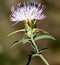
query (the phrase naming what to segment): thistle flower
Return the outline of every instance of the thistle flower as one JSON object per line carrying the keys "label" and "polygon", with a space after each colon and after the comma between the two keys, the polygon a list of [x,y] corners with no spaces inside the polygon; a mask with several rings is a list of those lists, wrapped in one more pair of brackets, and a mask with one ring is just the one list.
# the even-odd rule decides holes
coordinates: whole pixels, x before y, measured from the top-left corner
{"label": "thistle flower", "polygon": [[[35,3],[31,3],[27,2],[28,3],[22,3],[24,4],[20,3],[18,4],[16,10],[13,5],[11,9],[12,14],[11,15],[10,20],[16,22],[14,25],[18,23],[20,21],[24,21],[25,23],[25,28],[20,30],[15,31],[7,35],[9,36],[18,32],[25,32],[24,36],[25,34],[27,37],[21,40],[16,41],[12,43],[12,47],[14,47],[16,45],[21,43],[22,42],[24,44],[28,42],[32,44],[31,45],[33,48],[35,52],[32,52],[30,56],[29,54],[28,61],[26,64],[27,65],[29,65],[30,62],[32,57],[37,56],[39,56],[43,61],[46,65],[50,65],[43,56],[42,53],[42,52],[46,50],[48,48],[44,48],[40,50],[36,44],[35,41],[41,39],[39,40],[43,39],[48,38],[55,40],[55,38],[49,35],[44,34],[46,35],[36,35],[39,33],[36,33],[40,31],[44,33],[49,33],[39,28],[36,28],[36,24],[35,26],[36,20],[40,20],[45,18],[46,17],[43,12],[44,8],[44,5],[39,4]],[[33,20],[33,21],[32,22],[32,20]]]}
{"label": "thistle flower", "polygon": [[20,21],[24,21],[28,19],[31,20],[35,20],[33,19],[38,20],[40,20],[45,18],[46,17],[43,12],[44,6],[42,5],[41,7],[41,4],[33,3],[28,3],[30,2],[26,3],[22,3],[24,4],[20,3],[18,4],[16,10],[13,5],[11,9],[12,14],[11,15],[10,20],[16,22],[15,24],[19,22]]}

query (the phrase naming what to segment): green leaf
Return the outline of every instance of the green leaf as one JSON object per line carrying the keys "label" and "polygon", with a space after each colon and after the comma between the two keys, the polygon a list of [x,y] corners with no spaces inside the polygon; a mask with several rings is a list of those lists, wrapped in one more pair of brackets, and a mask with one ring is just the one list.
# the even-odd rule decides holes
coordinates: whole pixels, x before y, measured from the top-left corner
{"label": "green leaf", "polygon": [[56,40],[53,36],[49,35],[42,35],[35,37],[35,40],[44,39],[48,38],[47,39],[49,38],[55,40]]}
{"label": "green leaf", "polygon": [[29,40],[31,39],[21,39],[23,40],[18,40],[12,43],[11,48],[18,44],[22,43],[25,44],[27,42],[31,42]]}
{"label": "green leaf", "polygon": [[41,54],[42,52],[47,50],[49,48],[42,48],[40,51]]}
{"label": "green leaf", "polygon": [[31,41],[28,41],[31,39],[24,39],[22,40],[23,44]]}

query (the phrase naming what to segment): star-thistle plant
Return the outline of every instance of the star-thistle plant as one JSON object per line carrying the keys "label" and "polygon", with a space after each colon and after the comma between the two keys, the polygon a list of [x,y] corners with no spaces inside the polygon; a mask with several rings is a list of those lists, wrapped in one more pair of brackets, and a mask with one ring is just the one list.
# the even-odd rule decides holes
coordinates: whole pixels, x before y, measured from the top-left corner
{"label": "star-thistle plant", "polygon": [[[36,22],[37,20],[41,20],[45,18],[46,17],[43,12],[44,8],[44,5],[43,5],[36,3],[32,3],[26,2],[28,3],[20,3],[18,4],[16,9],[15,10],[14,6],[12,6],[11,11],[12,12],[10,18],[11,22],[12,21],[16,23],[12,25],[14,25],[21,21],[24,21],[25,28],[20,30],[15,31],[9,34],[8,36],[9,36],[15,33],[23,31],[21,32],[25,32],[25,34],[27,37],[27,38],[17,41],[16,40],[13,44],[12,42],[12,47],[16,45],[22,43],[20,42],[24,43],[29,42],[33,48],[35,52],[31,53],[31,55],[29,55],[28,62],[27,61],[26,65],[29,65],[30,62],[32,57],[37,56],[38,56],[44,61],[45,65],[50,65],[43,56],[42,54],[42,50],[43,52],[46,48],[44,48],[41,50],[39,49],[35,42],[35,41],[40,39],[40,40],[45,38],[49,38],[55,40],[55,38],[47,34],[49,32],[47,32],[41,29],[37,28],[36,27]],[[44,33],[46,33],[46,34],[40,35],[36,35],[41,31]]]}

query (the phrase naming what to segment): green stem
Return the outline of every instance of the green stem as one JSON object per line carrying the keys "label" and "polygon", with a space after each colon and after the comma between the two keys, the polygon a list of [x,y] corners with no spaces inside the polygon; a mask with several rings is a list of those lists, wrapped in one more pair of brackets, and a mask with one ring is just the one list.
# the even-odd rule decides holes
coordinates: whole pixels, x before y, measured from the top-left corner
{"label": "green stem", "polygon": [[31,38],[31,40],[35,48],[36,54],[32,54],[34,55],[31,57],[38,56],[43,60],[46,65],[50,65],[47,61],[43,56],[42,54],[38,54],[39,52],[39,50],[36,44],[35,43],[33,38]]}
{"label": "green stem", "polygon": [[31,38],[32,44],[34,45],[34,49],[38,54],[39,52],[39,50],[36,44],[35,43],[33,38]]}
{"label": "green stem", "polygon": [[45,58],[44,58],[42,54],[37,55],[40,57],[41,57],[41,58],[44,62],[46,65],[50,65],[49,64]]}
{"label": "green stem", "polygon": [[46,65],[50,65],[43,56],[42,54],[36,54],[38,53],[32,55],[34,56],[31,57],[38,56],[43,60]]}

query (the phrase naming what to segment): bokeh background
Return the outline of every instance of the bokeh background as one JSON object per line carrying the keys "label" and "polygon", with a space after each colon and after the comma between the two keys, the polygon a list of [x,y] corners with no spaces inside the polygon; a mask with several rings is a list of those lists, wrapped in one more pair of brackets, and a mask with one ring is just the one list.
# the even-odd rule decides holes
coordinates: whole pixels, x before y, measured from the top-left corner
{"label": "bokeh background", "polygon": [[[24,28],[24,23],[22,22],[20,22],[16,25],[12,27],[11,25],[14,24],[14,23],[10,21],[10,14],[11,14],[10,10],[13,5],[16,6],[18,3],[23,2],[40,2],[46,6],[46,8],[44,12],[47,17],[43,20],[39,21],[36,23],[37,27],[45,30],[49,32],[49,34],[55,37],[56,39],[56,41],[50,40],[51,39],[46,39],[38,41],[36,41],[38,46],[39,46],[40,49],[43,48],[47,47],[48,49],[47,51],[43,52],[43,54],[50,64],[51,65],[60,65],[60,0],[0,0],[0,65],[25,65],[27,60],[28,54],[32,51],[34,51],[31,46],[31,45],[27,43],[28,44],[22,45],[24,44],[19,44],[12,48],[10,48],[11,43],[17,40],[18,40],[22,39],[24,34],[23,32],[21,33],[17,33],[9,37],[7,35],[12,32],[16,30]],[[43,61],[38,57],[33,57],[35,58],[32,58],[30,65],[44,65]]]}

